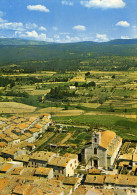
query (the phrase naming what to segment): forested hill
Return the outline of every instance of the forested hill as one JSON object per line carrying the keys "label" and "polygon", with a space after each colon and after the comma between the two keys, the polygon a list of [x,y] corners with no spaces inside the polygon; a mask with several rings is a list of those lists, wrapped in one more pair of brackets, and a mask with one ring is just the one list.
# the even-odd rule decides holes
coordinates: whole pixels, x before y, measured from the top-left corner
{"label": "forested hill", "polygon": [[44,45],[51,44],[51,43],[43,41],[39,41],[29,40],[22,39],[10,38],[0,38],[0,45]]}
{"label": "forested hill", "polygon": [[[3,42],[1,38],[0,43],[0,65],[3,70],[7,71],[8,66],[15,64],[14,68],[23,69],[24,72],[34,72],[38,70],[53,70],[57,71],[72,70],[78,70],[76,69],[87,70],[95,69],[102,70],[131,70],[129,69],[135,70],[137,66],[137,39],[115,40],[103,43],[89,42],[72,43],[62,44],[42,42],[21,40],[19,39],[4,39]],[[2,68],[5,66],[7,68]]]}
{"label": "forested hill", "polygon": [[[58,43],[54,43],[43,41],[27,40],[23,39],[9,38],[0,38],[0,45],[15,45],[13,46],[18,45],[22,46],[27,45],[43,45],[56,44]],[[137,39],[115,39],[117,40],[113,40],[106,42],[100,43],[104,45],[110,44],[115,45],[119,44],[117,45],[122,44],[137,44]],[[91,41],[86,41],[88,42],[81,42],[77,44],[81,44],[79,45],[84,44],[86,43],[91,45],[92,44],[99,44],[99,43]],[[74,43],[72,44],[76,44],[78,43]],[[63,45],[65,45],[64,43]]]}

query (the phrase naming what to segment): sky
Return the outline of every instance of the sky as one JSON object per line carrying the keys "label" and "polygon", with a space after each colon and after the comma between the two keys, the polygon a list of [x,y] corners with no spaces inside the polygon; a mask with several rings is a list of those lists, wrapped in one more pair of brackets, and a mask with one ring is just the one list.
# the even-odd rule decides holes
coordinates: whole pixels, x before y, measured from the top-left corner
{"label": "sky", "polygon": [[110,40],[117,39],[124,39],[137,38],[137,0],[0,0],[0,38],[16,38],[34,40],[46,41],[50,42],[65,43],[87,41],[105,42]]}

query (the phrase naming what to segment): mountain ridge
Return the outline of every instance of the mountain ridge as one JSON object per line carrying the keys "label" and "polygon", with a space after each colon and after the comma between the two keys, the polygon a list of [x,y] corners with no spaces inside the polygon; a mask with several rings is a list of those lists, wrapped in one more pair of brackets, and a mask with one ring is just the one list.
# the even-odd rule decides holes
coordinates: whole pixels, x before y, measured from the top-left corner
{"label": "mountain ridge", "polygon": [[88,41],[78,42],[68,43],[64,43],[48,42],[44,41],[30,40],[25,39],[9,38],[0,38],[0,45],[5,45],[10,46],[10,45],[14,46],[19,45],[24,46],[22,45],[28,46],[26,45],[39,46],[53,44],[63,45],[76,44],[90,44],[95,45],[93,44],[98,45],[108,45],[106,44],[112,45],[110,44],[114,45],[129,44],[137,44],[137,39],[117,39],[111,40],[107,42],[100,42]]}

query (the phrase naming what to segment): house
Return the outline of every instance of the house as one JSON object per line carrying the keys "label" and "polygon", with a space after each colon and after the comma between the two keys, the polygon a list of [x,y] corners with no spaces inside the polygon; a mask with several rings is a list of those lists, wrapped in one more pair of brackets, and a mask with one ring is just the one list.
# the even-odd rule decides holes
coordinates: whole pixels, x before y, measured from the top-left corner
{"label": "house", "polygon": [[74,176],[74,170],[77,168],[78,164],[76,159],[72,159],[68,157],[60,156],[54,156],[50,161],[49,159],[48,166],[49,167],[53,168],[54,174],[54,176],[58,178],[60,176]]}
{"label": "house", "polygon": [[118,175],[118,179],[117,177],[115,184],[116,188],[121,189],[131,189],[132,188],[133,189],[137,188],[137,176],[122,175]]}
{"label": "house", "polygon": [[76,86],[69,86],[69,89],[74,89],[72,90],[76,89]]}
{"label": "house", "polygon": [[116,180],[118,176],[119,175],[106,175],[105,180],[105,189],[110,189],[114,188]]}
{"label": "house", "polygon": [[52,168],[38,167],[40,168],[36,168],[36,170],[34,176],[41,177],[43,177],[49,179],[53,178],[53,169]]}
{"label": "house", "polygon": [[105,179],[105,176],[103,175],[87,175],[84,183],[87,185],[91,185],[96,186],[103,187]]}
{"label": "house", "polygon": [[14,158],[15,161],[22,162],[24,167],[25,165],[27,167],[29,163],[29,159],[30,159],[29,155],[25,154],[21,155],[20,155]]}
{"label": "house", "polygon": [[9,173],[11,175],[21,175],[23,171],[24,168],[22,167],[16,167],[12,169]]}
{"label": "house", "polygon": [[56,154],[52,152],[48,152],[40,151],[38,152],[36,152],[31,155],[33,156],[30,156],[29,165],[31,167],[46,167],[49,160],[53,158],[55,155],[56,157]]}
{"label": "house", "polygon": [[7,159],[10,158],[13,160],[14,158],[20,155],[25,154],[26,154],[26,150],[22,150],[14,147],[9,148],[11,147],[9,147],[5,148],[1,153],[1,156]]}
{"label": "house", "polygon": [[10,180],[7,178],[0,178],[0,192],[1,194],[1,190],[7,185],[8,185]]}
{"label": "house", "polygon": [[90,167],[97,167],[108,168],[112,167],[117,156],[121,147],[122,143],[122,138],[116,135],[116,133],[112,131],[106,130],[107,131],[102,131],[94,132],[92,136],[92,141],[91,145],[85,148],[85,163]]}
{"label": "house", "polygon": [[119,160],[119,162],[125,162],[132,163],[132,155],[133,154],[130,153],[126,154],[120,155]]}
{"label": "house", "polygon": [[0,173],[7,173],[13,168],[13,164],[5,163],[4,164],[0,166]]}
{"label": "house", "polygon": [[13,168],[23,166],[23,164],[22,163],[14,162],[6,162],[0,166],[0,173],[6,173],[10,172]]}
{"label": "house", "polygon": [[77,177],[62,177],[60,176],[59,180],[61,180],[64,186],[65,185],[71,186],[73,191],[74,191],[78,188],[81,183],[81,178]]}

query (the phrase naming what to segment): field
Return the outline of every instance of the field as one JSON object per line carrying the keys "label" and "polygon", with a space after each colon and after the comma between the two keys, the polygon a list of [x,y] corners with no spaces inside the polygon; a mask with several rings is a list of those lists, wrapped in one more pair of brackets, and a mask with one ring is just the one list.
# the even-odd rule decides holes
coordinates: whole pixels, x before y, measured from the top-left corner
{"label": "field", "polygon": [[[42,71],[39,72],[28,74],[23,73],[7,74],[0,76],[4,79],[4,84],[0,86],[0,113],[17,114],[32,114],[50,113],[55,121],[67,124],[82,125],[93,127],[97,126],[102,128],[111,129],[115,131],[125,139],[131,139],[135,140],[137,135],[136,131],[137,101],[137,71],[82,71],[78,72],[74,71],[58,72],[48,72]],[[7,82],[8,79],[9,85]]]}
{"label": "field", "polygon": [[56,123],[63,124],[78,125],[84,126],[86,125],[90,127],[91,129],[95,127],[111,130],[115,131],[116,133],[125,139],[136,140],[137,134],[136,127],[137,123],[136,120],[132,119],[128,119],[124,117],[117,116],[111,115],[91,115],[93,116],[87,115],[82,115],[78,116],[74,116],[68,117],[64,116],[60,117],[53,117],[53,119]]}
{"label": "field", "polygon": [[36,107],[31,106],[19,103],[13,102],[0,102],[0,113],[9,113],[13,114],[12,113],[16,114],[21,113],[31,113],[35,111]]}

